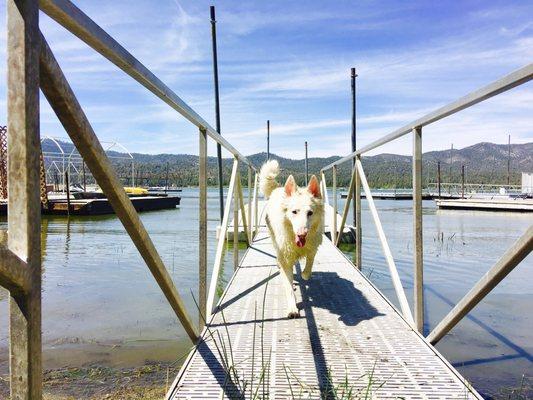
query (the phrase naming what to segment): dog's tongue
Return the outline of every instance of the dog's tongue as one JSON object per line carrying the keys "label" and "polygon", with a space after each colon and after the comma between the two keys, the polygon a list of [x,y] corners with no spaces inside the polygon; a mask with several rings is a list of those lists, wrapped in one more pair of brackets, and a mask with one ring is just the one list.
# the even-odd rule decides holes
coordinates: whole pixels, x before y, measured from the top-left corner
{"label": "dog's tongue", "polygon": [[302,236],[298,236],[297,234],[296,239],[296,245],[301,248],[302,247],[304,247],[306,242],[306,238]]}

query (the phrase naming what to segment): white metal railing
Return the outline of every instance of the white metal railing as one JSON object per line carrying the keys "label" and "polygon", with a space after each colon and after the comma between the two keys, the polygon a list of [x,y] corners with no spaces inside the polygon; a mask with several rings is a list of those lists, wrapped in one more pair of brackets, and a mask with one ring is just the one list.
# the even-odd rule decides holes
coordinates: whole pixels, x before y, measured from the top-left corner
{"label": "white metal railing", "polygon": [[[338,232],[343,232],[352,197],[355,201],[356,265],[360,270],[362,262],[361,192],[359,187],[363,186],[367,200],[394,286],[395,292],[400,304],[401,311],[405,319],[416,327],[419,332],[423,333],[424,315],[423,274],[422,184],[422,128],[444,118],[527,82],[533,79],[533,63],[511,73],[496,81],[424,116],[340,159],[321,169],[322,185],[322,192],[327,202],[327,187],[324,172],[332,168],[333,178],[333,212],[335,221],[337,213],[336,188],[336,167],[343,163],[355,160],[353,171],[340,226],[333,228],[332,239],[336,245],[340,244]],[[414,250],[414,319],[408,304],[406,296],[379,217],[361,162],[362,155],[409,133],[413,133],[413,216]],[[506,276],[515,267],[533,250],[533,224],[474,287],[434,329],[426,338],[434,345],[445,335]]]}
{"label": "white metal railing", "polygon": [[[206,314],[211,313],[222,257],[223,243],[227,229],[232,196],[234,209],[234,240],[238,242],[239,210],[241,214],[247,242],[251,242],[253,231],[250,221],[255,218],[255,232],[258,224],[258,177],[255,167],[178,96],[140,62],[86,15],[68,0],[7,0],[8,30],[7,40],[8,70],[8,178],[9,196],[8,231],[0,230],[0,285],[8,289],[10,297],[10,374],[11,393],[13,398],[42,399],[41,308],[41,291],[42,277],[40,239],[40,177],[39,88],[42,91],[97,183],[102,189],[189,337],[196,342],[202,329]],[[46,40],[39,30],[39,8],[57,22],[112,62],[199,128],[199,300],[200,310],[199,325],[193,323],[183,301],[150,237],[120,182],[102,145],[98,139]],[[234,159],[228,198],[224,211],[223,228],[218,243],[214,270],[209,288],[209,300],[207,296],[207,142],[208,136],[232,154]],[[246,216],[239,165],[246,165],[248,170],[248,213]],[[238,244],[234,249],[236,265],[238,262]],[[252,207],[252,176],[255,172]]]}

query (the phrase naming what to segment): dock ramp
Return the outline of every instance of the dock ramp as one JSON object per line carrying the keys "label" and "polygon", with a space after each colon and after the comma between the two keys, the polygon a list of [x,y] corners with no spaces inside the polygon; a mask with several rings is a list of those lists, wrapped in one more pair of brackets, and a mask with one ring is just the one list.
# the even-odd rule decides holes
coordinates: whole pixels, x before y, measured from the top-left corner
{"label": "dock ramp", "polygon": [[[190,354],[167,395],[167,399],[238,399],[242,398],[297,399],[348,398],[463,399],[481,398],[457,371],[418,333],[406,321],[396,309],[326,237],[318,252],[312,278],[308,281],[302,281],[299,274],[301,266],[296,265],[295,288],[301,310],[299,319],[286,319],[285,298],[276,262],[276,256],[267,229],[263,226],[242,259],[203,334],[203,339]],[[341,391],[353,393],[353,397],[338,397]]]}

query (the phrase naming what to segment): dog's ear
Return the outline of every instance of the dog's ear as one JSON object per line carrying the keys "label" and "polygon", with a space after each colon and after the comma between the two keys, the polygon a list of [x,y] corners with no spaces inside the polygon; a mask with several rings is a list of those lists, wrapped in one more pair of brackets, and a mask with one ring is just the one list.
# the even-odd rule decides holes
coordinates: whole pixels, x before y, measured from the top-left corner
{"label": "dog's ear", "polygon": [[308,185],[308,190],[313,196],[317,198],[321,198],[321,196],[319,182],[316,176],[314,175],[312,175]]}
{"label": "dog's ear", "polygon": [[287,179],[287,180],[284,187],[285,192],[287,196],[291,196],[295,193],[296,189],[296,183],[294,178],[291,174]]}

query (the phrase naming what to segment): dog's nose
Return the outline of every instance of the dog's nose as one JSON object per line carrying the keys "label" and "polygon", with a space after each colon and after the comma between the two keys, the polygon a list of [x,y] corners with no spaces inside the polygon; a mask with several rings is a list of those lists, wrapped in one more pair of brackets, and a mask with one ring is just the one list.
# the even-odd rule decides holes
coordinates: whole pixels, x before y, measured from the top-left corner
{"label": "dog's nose", "polygon": [[300,228],[299,230],[298,228],[297,235],[300,237],[305,238],[307,236],[308,232],[307,228]]}

